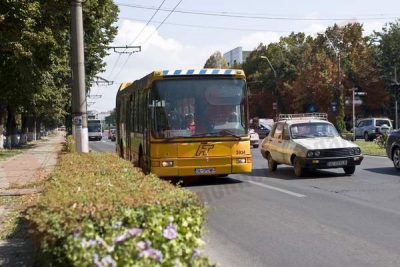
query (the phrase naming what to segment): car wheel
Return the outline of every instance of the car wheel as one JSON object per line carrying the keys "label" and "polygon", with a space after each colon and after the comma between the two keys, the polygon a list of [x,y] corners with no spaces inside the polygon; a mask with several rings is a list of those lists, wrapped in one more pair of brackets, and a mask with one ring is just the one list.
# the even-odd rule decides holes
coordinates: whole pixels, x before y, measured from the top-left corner
{"label": "car wheel", "polygon": [[396,147],[394,151],[392,156],[393,162],[395,168],[400,171],[400,148],[398,147]]}
{"label": "car wheel", "polygon": [[258,145],[253,145],[253,148],[258,148],[260,146]]}
{"label": "car wheel", "polygon": [[268,167],[270,171],[276,171],[277,167],[277,163],[273,160],[271,155],[269,153],[268,158]]}
{"label": "car wheel", "polygon": [[357,166],[345,166],[347,167],[343,167],[344,172],[349,175],[354,174],[356,167]]}
{"label": "car wheel", "polygon": [[369,135],[366,131],[364,134],[364,139],[365,141],[369,141]]}
{"label": "car wheel", "polygon": [[294,170],[295,174],[297,177],[301,177],[304,176],[305,170],[301,165],[301,161],[296,157],[294,160]]}

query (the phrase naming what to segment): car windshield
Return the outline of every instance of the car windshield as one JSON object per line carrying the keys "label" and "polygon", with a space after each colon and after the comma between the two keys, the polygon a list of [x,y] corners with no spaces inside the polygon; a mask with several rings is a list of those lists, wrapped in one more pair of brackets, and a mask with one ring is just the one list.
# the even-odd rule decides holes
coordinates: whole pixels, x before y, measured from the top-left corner
{"label": "car windshield", "polygon": [[290,126],[290,132],[293,139],[309,138],[324,137],[335,137],[339,136],[339,135],[335,128],[332,124],[320,122],[315,122],[317,123],[304,123],[294,124]]}

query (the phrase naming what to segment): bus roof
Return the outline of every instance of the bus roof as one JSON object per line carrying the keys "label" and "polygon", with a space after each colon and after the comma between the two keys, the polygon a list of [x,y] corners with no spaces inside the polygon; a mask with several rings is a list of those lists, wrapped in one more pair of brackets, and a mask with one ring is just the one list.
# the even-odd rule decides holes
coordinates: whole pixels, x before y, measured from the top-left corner
{"label": "bus roof", "polygon": [[162,70],[158,70],[154,71],[138,80],[136,80],[133,82],[126,82],[121,84],[118,91],[117,95],[121,94],[124,95],[123,90],[129,87],[136,88],[134,87],[142,86],[145,84],[150,85],[152,81],[158,80],[175,76],[176,77],[181,76],[179,77],[188,76],[231,76],[240,78],[245,79],[245,75],[243,70],[235,69],[220,69],[204,68],[202,69],[184,69]]}
{"label": "bus roof", "polygon": [[158,76],[187,75],[244,75],[244,73],[242,70],[230,69],[181,69],[177,69],[175,70],[167,70],[155,71],[155,75]]}

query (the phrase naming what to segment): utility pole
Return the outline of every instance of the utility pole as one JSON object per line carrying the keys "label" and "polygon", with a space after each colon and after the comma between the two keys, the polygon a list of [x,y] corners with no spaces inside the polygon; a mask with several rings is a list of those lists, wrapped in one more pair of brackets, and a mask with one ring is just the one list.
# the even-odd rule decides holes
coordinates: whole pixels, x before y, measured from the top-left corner
{"label": "utility pole", "polygon": [[397,81],[397,68],[395,64],[394,70],[395,70],[394,74],[395,90],[395,126],[397,130],[398,128],[398,85],[399,85]]}
{"label": "utility pole", "polygon": [[68,0],[70,5],[71,17],[71,50],[72,72],[72,110],[73,130],[73,134],[75,141],[75,147],[77,152],[82,152],[87,153],[89,150],[87,116],[87,107],[86,98],[85,79],[84,56],[83,31],[83,22],[82,7],[84,0]]}
{"label": "utility pole", "polygon": [[365,95],[368,93],[364,92],[357,92],[355,91],[359,89],[357,88],[353,88],[349,90],[352,90],[352,123],[353,135],[353,139],[351,140],[355,141],[356,140],[355,137],[356,122],[355,107],[355,95]]}
{"label": "utility pole", "polygon": [[352,135],[353,135],[352,139],[353,141],[357,140],[355,138],[355,128],[356,124],[355,126],[356,121],[355,114],[355,91],[359,89],[357,88],[353,88],[349,90],[352,90]]}

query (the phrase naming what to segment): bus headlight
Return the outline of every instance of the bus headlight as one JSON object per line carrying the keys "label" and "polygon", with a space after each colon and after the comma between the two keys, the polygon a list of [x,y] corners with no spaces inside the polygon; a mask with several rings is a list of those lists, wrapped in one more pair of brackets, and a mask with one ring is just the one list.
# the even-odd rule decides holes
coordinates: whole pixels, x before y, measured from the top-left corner
{"label": "bus headlight", "polygon": [[236,163],[241,163],[239,164],[243,163],[246,163],[246,158],[237,158],[236,161]]}
{"label": "bus headlight", "polygon": [[173,167],[173,161],[162,161],[161,165],[164,167]]}

